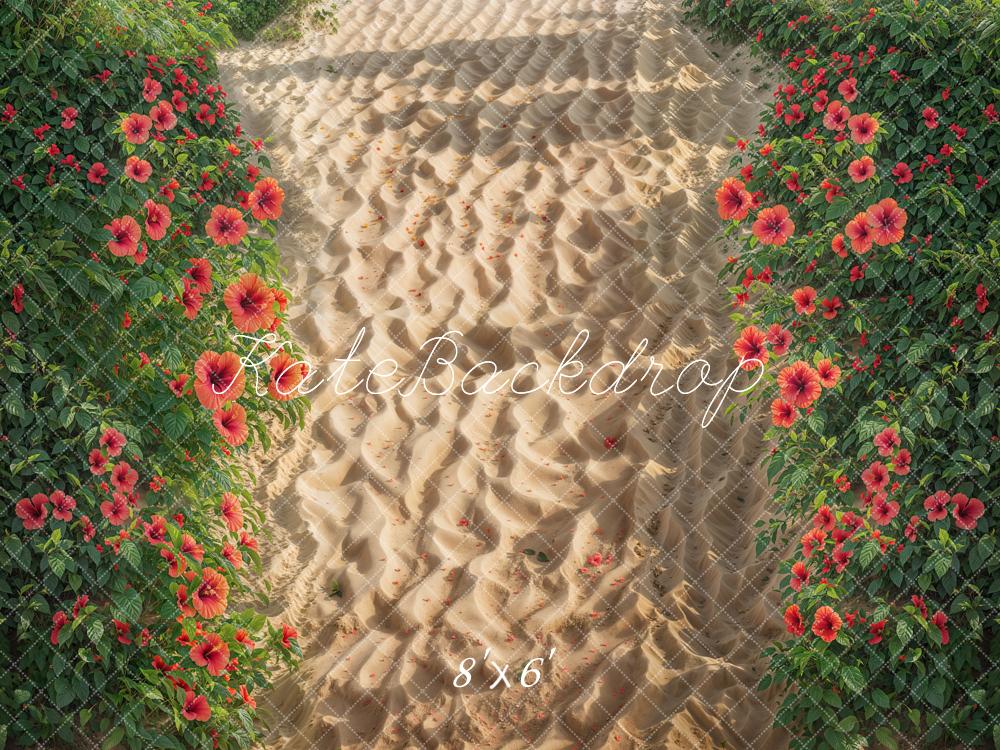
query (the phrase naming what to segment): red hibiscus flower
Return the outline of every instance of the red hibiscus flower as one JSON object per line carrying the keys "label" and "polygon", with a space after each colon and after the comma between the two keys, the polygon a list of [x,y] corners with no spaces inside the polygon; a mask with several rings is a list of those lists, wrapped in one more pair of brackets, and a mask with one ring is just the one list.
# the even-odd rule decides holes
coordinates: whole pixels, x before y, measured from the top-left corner
{"label": "red hibiscus flower", "polygon": [[772,207],[762,208],[752,226],[753,234],[763,245],[783,246],[793,234],[795,227],[785,206],[780,204]]}
{"label": "red hibiscus flower", "polygon": [[871,249],[873,242],[873,232],[866,213],[858,213],[853,219],[849,221],[845,227],[845,233],[851,242],[852,249],[859,254],[863,254],[867,252]]}
{"label": "red hibiscus flower", "polygon": [[232,314],[233,322],[237,329],[243,332],[254,332],[260,329],[269,327],[275,319],[274,303],[275,301],[273,291],[256,274],[246,273],[226,289],[223,296],[223,301]]}
{"label": "red hibiscus flower", "polygon": [[848,103],[852,102],[857,98],[858,94],[856,84],[857,82],[855,77],[849,77],[840,82],[837,88],[838,91]]}
{"label": "red hibiscus flower", "polygon": [[124,216],[112,220],[110,224],[103,227],[111,232],[113,238],[107,242],[107,246],[111,253],[117,257],[134,256],[138,249],[138,243],[142,232],[138,223],[132,216]]}
{"label": "red hibiscus flower", "polygon": [[162,84],[149,76],[146,76],[143,81],[142,97],[148,102],[153,102],[162,91]]}
{"label": "red hibiscus flower", "polygon": [[186,585],[181,584],[176,591],[176,602],[182,616],[187,617],[193,616],[195,613],[194,609],[190,606],[188,594]]}
{"label": "red hibiscus flower", "polygon": [[61,115],[62,120],[61,125],[62,128],[68,130],[76,126],[76,120],[78,116],[78,110],[74,107],[67,107],[62,110]]}
{"label": "red hibiscus flower", "polygon": [[190,657],[195,664],[206,668],[210,675],[217,676],[223,674],[230,658],[230,650],[225,641],[218,634],[207,634],[201,642],[191,648],[189,653]]}
{"label": "red hibiscus flower", "polygon": [[247,705],[252,709],[256,709],[257,705],[255,701],[250,694],[245,684],[241,684],[239,688],[240,693],[241,697],[246,705]]}
{"label": "red hibiscus flower", "polygon": [[893,470],[896,475],[905,475],[909,473],[911,461],[911,455],[909,451],[905,449],[900,449],[896,454],[892,460]]}
{"label": "red hibiscus flower", "polygon": [[123,461],[116,464],[113,469],[111,475],[111,483],[115,490],[125,494],[132,492],[138,479],[138,473],[126,462]]}
{"label": "red hibiscus flower", "polygon": [[869,225],[872,229],[872,238],[877,245],[884,246],[898,242],[903,238],[904,233],[903,229],[907,221],[907,213],[891,198],[885,198],[867,209],[866,215]]}
{"label": "red hibiscus flower", "polygon": [[978,283],[976,289],[976,311],[981,314],[985,313],[989,306],[988,293],[987,287],[983,283]]}
{"label": "red hibiscus flower", "polygon": [[222,574],[211,568],[206,567],[202,571],[202,580],[191,596],[193,605],[199,616],[205,619],[211,619],[224,613],[227,607],[227,598],[229,590],[229,583]]}
{"label": "red hibiscus flower", "polygon": [[196,286],[197,290],[202,294],[206,294],[212,291],[212,267],[210,262],[204,258],[190,258],[189,261],[192,264],[187,271],[187,275]]}
{"label": "red hibiscus flower", "polygon": [[239,543],[240,545],[252,550],[257,551],[259,547],[257,540],[248,534],[246,530],[241,530],[240,533]]}
{"label": "red hibiscus flower", "polygon": [[895,181],[897,185],[907,184],[912,181],[913,175],[912,171],[905,162],[898,162],[891,171],[891,174],[896,178]]}
{"label": "red hibiscus flower", "polygon": [[798,606],[792,603],[785,611],[784,616],[784,620],[787,632],[797,636],[802,636],[805,632],[805,624]]}
{"label": "red hibiscus flower", "polygon": [[798,413],[793,405],[780,399],[773,399],[771,406],[772,421],[774,425],[784,428],[790,428],[797,418]]}
{"label": "red hibiscus flower", "polygon": [[108,456],[119,456],[128,439],[119,431],[113,428],[107,428],[99,439],[99,445],[107,450]]}
{"label": "red hibiscus flower", "polygon": [[798,314],[811,314],[816,311],[815,302],[817,296],[817,292],[812,286],[806,286],[795,290],[791,295],[795,306],[795,312]]}
{"label": "red hibiscus flower", "polygon": [[871,509],[871,516],[878,524],[883,526],[888,524],[898,515],[899,509],[899,503],[895,501],[883,502],[874,502]]}
{"label": "red hibiscus flower", "polygon": [[820,383],[823,388],[831,388],[837,385],[841,371],[839,367],[833,364],[830,359],[823,359],[817,363],[816,370],[819,377]]}
{"label": "red hibiscus flower", "polygon": [[152,515],[149,523],[143,521],[144,536],[150,543],[156,545],[165,543],[167,535],[166,519],[159,515]]}
{"label": "red hibiscus flower", "polygon": [[798,561],[791,567],[791,574],[790,585],[793,590],[800,592],[804,586],[808,584],[810,575],[808,570],[802,561]]}
{"label": "red hibiscus flower", "polygon": [[842,309],[843,305],[838,295],[831,298],[833,299],[825,298],[821,301],[821,305],[824,309],[822,316],[826,319],[834,319],[837,315],[837,310]]}
{"label": "red hibiscus flower", "polygon": [[164,131],[172,129],[177,124],[177,118],[174,112],[173,106],[167,101],[161,100],[150,109],[149,116],[154,126],[157,131]]}
{"label": "red hibiscus flower", "polygon": [[88,169],[87,176],[88,181],[93,184],[104,185],[104,179],[109,173],[103,162],[96,162]]}
{"label": "red hibiscus flower", "polygon": [[184,554],[199,562],[203,561],[204,555],[204,548],[190,534],[184,533],[181,539],[180,551]]}
{"label": "red hibiscus flower", "polygon": [[24,299],[24,288],[22,284],[18,283],[13,286],[12,290],[11,307],[17,315],[24,311],[23,297]]}
{"label": "red hibiscus flower", "polygon": [[194,287],[189,279],[184,279],[184,290],[181,296],[181,303],[185,309],[184,315],[187,319],[192,320],[196,317],[203,304],[203,298],[200,292]]}
{"label": "red hibiscus flower", "polygon": [[726,178],[716,191],[715,196],[718,214],[721,219],[741,221],[747,217],[752,204],[752,197],[746,189],[745,183],[735,178]]}
{"label": "red hibiscus flower", "polygon": [[133,155],[127,158],[124,170],[126,176],[136,182],[141,183],[147,182],[152,173],[152,167],[150,163]]}
{"label": "red hibiscus flower", "polygon": [[195,380],[194,389],[200,403],[206,408],[214,410],[224,403],[236,399],[243,393],[245,385],[245,376],[240,358],[235,353],[229,352],[220,354],[213,351],[205,351],[196,362],[194,369]]}
{"label": "red hibiscus flower", "polygon": [[839,615],[829,606],[822,606],[816,612],[814,616],[814,621],[811,629],[814,635],[829,643],[836,639],[837,634],[842,625],[842,621]]}
{"label": "red hibiscus flower", "polygon": [[106,469],[107,459],[101,450],[97,449],[92,449],[88,455],[88,462],[91,472],[96,475],[102,474]]}
{"label": "red hibiscus flower", "polygon": [[244,520],[241,504],[237,496],[227,492],[222,494],[222,499],[220,505],[220,512],[228,530],[234,532],[238,531],[242,528]]}
{"label": "red hibiscus flower", "polygon": [[190,376],[185,373],[180,373],[176,379],[169,381],[168,386],[173,394],[178,398],[184,396],[184,389]]}
{"label": "red hibiscus flower", "polygon": [[150,131],[152,127],[152,122],[148,116],[135,113],[130,114],[122,121],[121,128],[128,142],[137,145],[145,143],[149,140]]}
{"label": "red hibiscus flower", "polygon": [[851,132],[851,137],[854,142],[858,144],[866,144],[872,142],[879,128],[878,122],[868,113],[851,116],[848,120],[847,125]]}
{"label": "red hibiscus flower", "polygon": [[951,499],[947,492],[943,491],[938,491],[924,499],[923,507],[928,511],[927,517],[929,521],[933,522],[945,519],[948,514],[948,509]]}
{"label": "red hibiscus flower", "polygon": [[181,556],[175,554],[169,549],[164,547],[160,549],[160,556],[168,562],[168,575],[172,578],[178,577],[183,574],[186,567],[186,560]]}
{"label": "red hibiscus flower", "polygon": [[72,521],[72,512],[76,507],[76,501],[72,496],[66,495],[62,490],[55,490],[49,497],[53,507],[53,518],[67,522]]}
{"label": "red hibiscus flower", "polygon": [[221,553],[224,558],[233,565],[236,570],[242,569],[243,563],[242,553],[229,542],[224,542]]}
{"label": "red hibiscus flower", "polygon": [[248,203],[253,217],[258,220],[277,220],[282,214],[282,205],[285,193],[274,178],[268,177],[257,182],[249,196]]}
{"label": "red hibiscus flower", "polygon": [[937,627],[940,633],[942,645],[947,645],[951,639],[946,624],[948,620],[947,616],[941,610],[937,610],[930,618],[930,622]]}
{"label": "red hibiscus flower", "polygon": [[152,199],[147,199],[144,204],[146,211],[145,229],[148,236],[153,240],[159,240],[166,236],[167,230],[171,223],[171,215],[169,207],[163,204],[157,204]]}
{"label": "red hibiscus flower", "polygon": [[765,333],[755,326],[745,327],[733,347],[735,353],[739,356],[742,363],[741,368],[748,371],[753,370],[767,362],[769,354],[765,345]]}
{"label": "red hibiscus flower", "polygon": [[43,526],[48,513],[46,506],[50,500],[45,494],[37,493],[30,498],[24,498],[18,501],[15,506],[15,513],[17,517],[21,519],[23,526],[25,530],[37,530]]}
{"label": "red hibiscus flower", "polygon": [[292,627],[286,624],[282,624],[282,646],[287,649],[291,649],[291,639],[298,638],[298,632]]}
{"label": "red hibiscus flower", "polygon": [[812,522],[814,528],[818,528],[826,531],[830,531],[836,526],[836,519],[830,507],[824,504],[817,511],[814,515]]}
{"label": "red hibiscus flower", "polygon": [[242,406],[234,402],[227,407],[221,407],[213,412],[213,422],[227,444],[234,446],[242,445],[247,439],[249,433],[246,421],[246,412]]}
{"label": "red hibiscus flower", "polygon": [[892,427],[887,427],[879,433],[873,438],[873,442],[881,456],[888,456],[892,455],[897,447],[901,445],[901,439],[898,433]]}
{"label": "red hibiscus flower", "polygon": [[278,401],[286,401],[295,397],[297,388],[305,379],[309,372],[308,365],[303,362],[295,360],[287,352],[281,351],[270,360],[269,364],[271,372],[268,387],[269,394]]}
{"label": "red hibiscus flower", "polygon": [[960,492],[952,496],[951,500],[954,505],[952,512],[957,527],[964,530],[971,530],[975,529],[978,523],[978,519],[983,516],[985,509],[984,504],[977,498],[970,498]]}
{"label": "red hibiscus flower", "polygon": [[770,326],[766,335],[766,340],[771,346],[773,353],[777,356],[782,356],[788,351],[793,339],[792,334],[788,329],[782,328],[780,324],[775,323]]}
{"label": "red hibiscus flower", "polygon": [[869,629],[870,638],[867,640],[868,644],[874,645],[880,643],[883,639],[883,635],[887,620],[884,619],[870,624]]}
{"label": "red hibiscus flower", "polygon": [[240,244],[247,231],[247,226],[239,209],[217,204],[212,210],[210,218],[204,227],[206,232],[216,245],[222,246]]}
{"label": "red hibiscus flower", "polygon": [[889,484],[889,474],[887,469],[883,463],[879,462],[873,462],[861,475],[862,480],[868,490],[874,492],[880,492]]}
{"label": "red hibiscus flower", "polygon": [[875,167],[873,159],[869,156],[865,156],[860,159],[855,160],[850,163],[848,167],[848,173],[853,182],[858,183],[864,182],[875,174]]}
{"label": "red hibiscus flower", "polygon": [[822,124],[828,129],[838,131],[843,131],[850,117],[850,110],[838,100],[830,101]]}
{"label": "red hibiscus flower", "polygon": [[817,372],[804,361],[799,360],[782,370],[777,379],[781,397],[796,407],[805,408],[814,403],[821,393],[821,386]]}
{"label": "red hibiscus flower", "polygon": [[185,719],[204,722],[209,720],[211,716],[211,709],[205,696],[201,695],[197,695],[190,689],[185,691],[184,703],[182,709],[181,714]]}
{"label": "red hibiscus flower", "polygon": [[836,572],[841,573],[846,569],[853,554],[853,552],[845,550],[840,544],[836,545],[832,554],[833,561],[836,565]]}
{"label": "red hibiscus flower", "polygon": [[68,622],[68,617],[64,611],[58,611],[53,614],[52,619],[53,626],[50,635],[50,644],[57,647],[60,633],[63,627]]}
{"label": "red hibiscus flower", "polygon": [[939,113],[932,107],[927,106],[922,112],[922,116],[925,126],[929,129],[936,129],[939,125],[938,119]]}
{"label": "red hibiscus flower", "polygon": [[803,554],[806,558],[811,558],[813,551],[817,548],[822,548],[826,539],[826,534],[823,530],[814,527],[804,534],[800,540],[802,548]]}
{"label": "red hibiscus flower", "polygon": [[131,508],[124,494],[116,492],[112,494],[112,501],[105,501],[100,504],[100,509],[102,514],[109,522],[113,526],[119,526],[125,523],[131,517]]}
{"label": "red hibiscus flower", "polygon": [[115,628],[118,642],[127,645],[131,644],[132,642],[130,634],[130,625],[113,618],[112,619],[112,623]]}

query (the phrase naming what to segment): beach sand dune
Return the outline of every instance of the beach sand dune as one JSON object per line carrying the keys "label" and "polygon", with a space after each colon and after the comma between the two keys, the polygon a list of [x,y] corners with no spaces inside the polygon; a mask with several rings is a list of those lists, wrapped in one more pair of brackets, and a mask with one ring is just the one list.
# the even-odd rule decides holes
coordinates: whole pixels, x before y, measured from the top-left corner
{"label": "beach sand dune", "polygon": [[[711,391],[658,396],[638,387],[623,395],[535,393],[343,394],[328,382],[315,391],[307,429],[273,446],[261,464],[259,492],[275,532],[265,551],[272,614],[301,631],[305,662],[261,702],[274,724],[271,745],[278,748],[781,747],[785,741],[770,729],[775,696],[756,693],[761,648],[783,628],[773,597],[774,560],[755,557],[753,523],[767,512],[759,430],[722,418],[700,427]],[[510,369],[532,361],[555,368],[581,329],[591,332],[584,354],[593,366],[628,356],[645,338],[668,383],[688,361],[704,357],[717,378],[730,368],[728,309],[715,275],[723,263],[710,191],[731,156],[730,136],[751,131],[767,94],[742,53],[712,45],[683,25],[679,2],[556,0],[354,0],[341,10],[339,34],[308,33],[296,44],[243,46],[224,55],[224,77],[251,134],[271,137],[268,153],[289,195],[278,236],[294,297],[290,325],[321,372],[347,353],[359,329],[367,329],[359,354],[370,364],[392,357],[407,374],[421,368],[426,339],[454,329],[462,334],[457,376],[484,359]],[[516,684],[521,665],[545,655],[540,683],[529,689]],[[497,672],[482,658],[487,648],[513,684],[489,690]],[[465,658],[477,658],[469,687],[453,685]]]}

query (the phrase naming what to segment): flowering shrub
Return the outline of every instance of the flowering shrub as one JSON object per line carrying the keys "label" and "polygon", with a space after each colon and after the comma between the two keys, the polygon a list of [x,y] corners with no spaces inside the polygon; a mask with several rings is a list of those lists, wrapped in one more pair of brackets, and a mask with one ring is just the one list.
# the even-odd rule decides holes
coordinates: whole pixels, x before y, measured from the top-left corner
{"label": "flowering shrub", "polygon": [[[280,659],[290,665],[300,653],[293,628],[273,625],[255,609],[251,576],[260,571],[257,536],[264,532],[262,513],[251,500],[252,477],[237,459],[255,445],[268,446],[268,422],[300,423],[306,406],[290,392],[305,373],[291,344],[282,342],[285,305],[270,224],[282,214],[283,191],[269,176],[259,142],[244,136],[216,78],[210,42],[227,36],[224,28],[204,16],[209,8],[175,0],[168,14],[177,34],[144,38],[140,28],[90,27],[80,18],[103,19],[109,4],[74,19],[39,16],[39,5],[8,3],[0,30],[4,74],[0,89],[0,208],[0,289],[3,297],[0,384],[3,518],[0,522],[0,745],[61,746],[84,739],[105,747],[249,747],[256,736],[256,697]],[[243,369],[234,334],[275,332],[268,368]]]}
{"label": "flowering shrub", "polygon": [[748,369],[767,368],[755,396],[766,408],[774,448],[766,463],[777,506],[775,517],[762,528],[757,547],[793,552],[782,566],[781,592],[788,638],[768,648],[772,666],[761,686],[782,683],[787,689],[776,721],[792,730],[794,747],[826,748],[1000,745],[1000,635],[997,539],[1000,445],[998,441],[996,307],[1000,186],[1000,42],[995,5],[925,2],[838,3],[833,11],[817,2],[762,3],[755,0],[688,0],[691,13],[731,37],[753,40],[757,49],[778,55],[785,70],[756,134],[739,142],[732,173],[719,187],[715,199],[728,236],[740,249],[724,272],[735,276],[733,317],[740,331],[734,350]]}

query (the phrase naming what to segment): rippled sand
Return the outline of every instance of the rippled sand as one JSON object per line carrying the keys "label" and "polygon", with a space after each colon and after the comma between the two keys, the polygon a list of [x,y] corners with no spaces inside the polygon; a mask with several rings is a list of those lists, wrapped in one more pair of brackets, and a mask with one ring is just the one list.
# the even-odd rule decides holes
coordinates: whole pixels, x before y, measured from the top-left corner
{"label": "rippled sand", "polygon": [[[755,557],[752,523],[765,512],[759,431],[720,419],[704,430],[699,424],[710,394],[551,395],[344,395],[319,387],[307,429],[272,447],[261,470],[260,492],[276,534],[265,551],[273,614],[299,628],[306,657],[301,672],[283,677],[261,706],[273,719],[272,746],[282,748],[781,747],[786,740],[770,730],[774,698],[755,693],[761,647],[782,629],[772,596],[773,561]],[[626,356],[645,338],[669,377],[692,358],[705,357],[718,375],[729,369],[727,304],[714,274],[723,263],[710,191],[732,154],[727,137],[754,129],[762,92],[743,54],[709,44],[682,24],[679,3],[569,0],[354,0],[343,9],[337,35],[310,33],[295,45],[243,47],[225,56],[224,77],[251,133],[273,138],[268,151],[289,196],[278,236],[292,291],[291,326],[317,366],[327,369],[366,326],[362,355],[369,364],[391,356],[408,372],[420,368],[422,342],[451,328],[463,333],[459,375],[482,359],[510,369],[533,360],[554,368],[580,329],[592,332],[585,353],[595,365]],[[492,660],[517,666],[557,650],[538,687],[486,689],[496,673],[476,666],[471,689],[452,686],[459,662],[490,647]],[[523,553],[525,548],[545,552],[548,563]],[[596,567],[585,562],[596,551],[606,560]],[[343,597],[327,595],[335,579]]]}

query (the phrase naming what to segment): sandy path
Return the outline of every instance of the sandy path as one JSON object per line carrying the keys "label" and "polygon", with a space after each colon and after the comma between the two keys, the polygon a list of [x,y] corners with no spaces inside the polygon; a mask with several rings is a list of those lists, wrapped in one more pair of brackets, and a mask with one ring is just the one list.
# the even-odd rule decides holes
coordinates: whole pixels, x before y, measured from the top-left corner
{"label": "sandy path", "polygon": [[[757,432],[718,420],[706,431],[699,424],[709,393],[654,397],[638,388],[623,396],[548,394],[339,396],[331,384],[316,390],[309,428],[272,451],[259,488],[274,521],[275,538],[267,550],[274,613],[303,632],[306,663],[264,702],[273,715],[275,747],[771,747],[783,744],[769,729],[772,706],[755,693],[759,650],[781,625],[765,593],[772,586],[769,561],[754,559],[752,524],[764,510],[761,476],[751,466],[762,447]],[[346,354],[359,328],[368,328],[361,352],[367,364],[392,356],[408,373],[421,368],[423,341],[452,328],[465,334],[457,372],[488,358],[509,369],[534,360],[554,368],[580,328],[592,333],[585,353],[596,365],[628,355],[642,338],[671,373],[693,358],[706,357],[720,375],[728,366],[722,336],[729,326],[714,274],[723,260],[710,240],[717,228],[707,191],[729,157],[726,136],[753,128],[761,94],[742,57],[708,46],[682,25],[676,1],[604,2],[581,0],[354,0],[343,11],[337,36],[311,35],[292,47],[244,47],[226,57],[224,74],[251,133],[273,137],[270,153],[290,199],[279,237],[293,292],[292,327],[318,367]],[[490,669],[474,669],[474,689],[453,687],[459,661],[489,648],[492,660],[514,666],[557,649],[538,687],[485,689],[496,674]],[[589,567],[585,559],[596,551],[612,561]],[[526,548],[546,552],[547,564],[524,554]],[[342,586],[342,599],[327,596],[333,579]]]}

